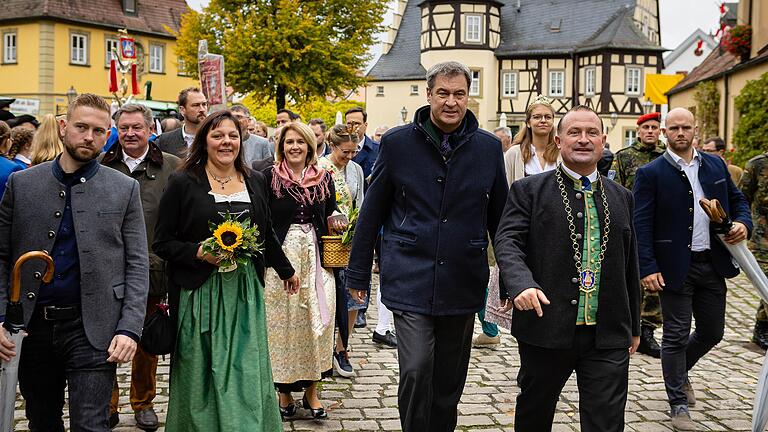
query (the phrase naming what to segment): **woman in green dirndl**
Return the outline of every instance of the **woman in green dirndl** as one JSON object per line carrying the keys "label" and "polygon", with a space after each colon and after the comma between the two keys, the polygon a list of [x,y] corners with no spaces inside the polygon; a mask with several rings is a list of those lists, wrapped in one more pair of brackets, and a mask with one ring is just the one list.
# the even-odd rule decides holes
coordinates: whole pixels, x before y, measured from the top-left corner
{"label": "woman in green dirndl", "polygon": [[286,291],[293,294],[299,282],[274,233],[268,205],[267,186],[263,175],[246,168],[240,151],[241,133],[239,123],[228,110],[211,115],[203,122],[189,150],[189,156],[179,171],[171,177],[161,200],[153,250],[168,262],[170,279],[169,300],[172,316],[177,326],[177,337],[171,363],[170,393],[166,424],[167,432],[210,431],[282,431],[281,419],[273,384],[267,339],[263,284],[265,266],[272,266],[283,280]]}

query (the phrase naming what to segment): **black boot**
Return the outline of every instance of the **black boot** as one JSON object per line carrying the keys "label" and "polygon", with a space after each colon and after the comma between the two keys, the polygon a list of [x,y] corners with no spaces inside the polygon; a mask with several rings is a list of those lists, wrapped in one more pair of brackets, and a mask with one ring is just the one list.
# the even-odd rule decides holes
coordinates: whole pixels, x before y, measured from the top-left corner
{"label": "black boot", "polygon": [[752,338],[752,342],[758,345],[761,349],[765,350],[768,349],[768,322],[762,321],[756,321]]}
{"label": "black boot", "polygon": [[654,332],[654,327],[643,325],[641,328],[640,342],[637,351],[655,358],[660,358],[660,347],[658,343],[655,339],[653,334]]}

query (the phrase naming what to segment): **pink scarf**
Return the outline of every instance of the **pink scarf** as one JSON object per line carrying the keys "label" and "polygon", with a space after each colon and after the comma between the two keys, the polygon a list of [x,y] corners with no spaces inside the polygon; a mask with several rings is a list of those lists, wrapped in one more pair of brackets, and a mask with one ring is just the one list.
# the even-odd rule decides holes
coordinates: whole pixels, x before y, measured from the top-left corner
{"label": "pink scarf", "polygon": [[281,198],[286,193],[301,204],[307,205],[311,205],[317,202],[322,202],[330,197],[330,191],[329,187],[330,177],[325,169],[319,168],[314,164],[307,167],[303,178],[299,181],[294,180],[292,176],[292,172],[285,159],[273,167],[273,176],[271,186],[274,194],[277,198]]}

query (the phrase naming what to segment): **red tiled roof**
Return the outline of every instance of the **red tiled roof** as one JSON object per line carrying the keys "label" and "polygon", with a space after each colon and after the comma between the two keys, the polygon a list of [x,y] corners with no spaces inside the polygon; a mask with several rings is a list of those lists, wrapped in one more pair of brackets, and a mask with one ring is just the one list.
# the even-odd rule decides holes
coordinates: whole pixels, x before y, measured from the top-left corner
{"label": "red tiled roof", "polygon": [[701,64],[695,68],[681,81],[674,87],[667,92],[667,94],[673,94],[716,75],[720,74],[740,63],[740,59],[736,56],[726,51],[718,46],[711,51],[707,58],[703,60]]}
{"label": "red tiled roof", "polygon": [[122,0],[2,0],[2,8],[0,8],[0,24],[5,24],[11,21],[27,21],[39,18],[48,18],[116,28],[126,28],[131,32],[139,32],[171,36],[166,26],[175,31],[179,30],[181,15],[189,10],[185,0],[137,0],[137,12],[135,16],[123,14]]}

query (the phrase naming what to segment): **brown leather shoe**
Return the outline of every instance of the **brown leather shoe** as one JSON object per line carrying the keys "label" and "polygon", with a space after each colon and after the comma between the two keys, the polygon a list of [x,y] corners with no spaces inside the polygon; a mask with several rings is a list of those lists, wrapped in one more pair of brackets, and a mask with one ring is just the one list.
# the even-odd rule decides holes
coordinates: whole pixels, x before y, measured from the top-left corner
{"label": "brown leather shoe", "polygon": [[156,431],[159,427],[159,423],[158,418],[152,407],[147,409],[136,411],[134,415],[136,422],[138,428],[145,431]]}
{"label": "brown leather shoe", "polygon": [[673,406],[671,410],[671,421],[673,430],[678,431],[697,431],[698,427],[692,420],[687,406],[683,405],[679,405],[677,406]]}
{"label": "brown leather shoe", "polygon": [[689,379],[686,379],[683,385],[682,389],[686,395],[688,406],[691,407],[695,406],[696,402],[696,399],[693,387],[692,386]]}

